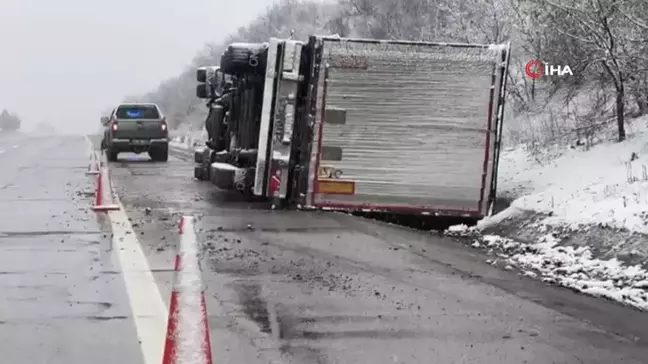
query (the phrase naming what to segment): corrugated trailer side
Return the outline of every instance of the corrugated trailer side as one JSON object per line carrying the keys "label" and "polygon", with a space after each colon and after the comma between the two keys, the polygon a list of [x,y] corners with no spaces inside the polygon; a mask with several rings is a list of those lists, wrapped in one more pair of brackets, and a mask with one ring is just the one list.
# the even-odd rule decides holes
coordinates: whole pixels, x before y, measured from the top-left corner
{"label": "corrugated trailer side", "polygon": [[373,210],[473,217],[478,218],[486,215],[495,193],[496,170],[503,112],[503,97],[510,46],[458,44],[313,37],[310,43],[321,60],[318,76],[310,79],[314,91],[312,100],[314,113],[313,140],[309,169],[310,175],[305,202],[306,207],[351,210]]}

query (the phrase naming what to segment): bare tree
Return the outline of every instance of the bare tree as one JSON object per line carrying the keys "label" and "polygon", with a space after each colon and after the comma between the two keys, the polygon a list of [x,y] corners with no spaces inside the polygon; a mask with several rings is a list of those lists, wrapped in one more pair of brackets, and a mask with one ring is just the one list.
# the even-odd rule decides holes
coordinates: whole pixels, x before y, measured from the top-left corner
{"label": "bare tree", "polygon": [[[596,93],[601,101],[592,101],[598,111],[576,116],[576,108],[565,106],[565,113],[573,116],[578,128],[585,128],[587,123],[600,123],[600,119],[609,119],[605,112],[614,107],[619,140],[625,140],[625,116],[631,108],[636,115],[648,113],[648,42],[648,1],[642,0],[357,0],[338,0],[334,3],[303,0],[283,0],[268,7],[265,13],[221,42],[207,44],[191,62],[192,66],[176,77],[163,82],[157,89],[142,98],[159,103],[174,124],[197,122],[204,111],[199,100],[194,97],[194,67],[218,63],[221,54],[227,44],[233,41],[262,42],[273,36],[288,37],[295,29],[294,38],[302,39],[311,34],[337,34],[343,37],[358,36],[371,38],[493,43],[512,41],[514,45],[508,92],[519,112],[530,113],[547,110],[542,105],[552,98],[570,105],[580,94],[590,92],[590,87],[597,87]],[[575,77],[538,80],[527,77],[524,72],[525,63],[531,59],[540,59],[552,64],[569,64]],[[558,120],[560,111],[552,110],[551,120]],[[606,92],[614,96],[613,105],[607,101]],[[565,126],[561,125],[561,130],[555,130],[551,122],[551,132],[562,132]]]}
{"label": "bare tree", "polygon": [[[643,40],[636,40],[632,38],[639,28],[625,17],[623,7],[628,5],[632,1],[610,0],[541,0],[537,1],[546,9],[549,20],[554,30],[563,36],[563,41],[556,44],[558,50],[561,44],[564,46],[559,55],[563,61],[577,62],[581,72],[588,77],[608,80],[614,86],[615,94],[616,121],[619,141],[623,141],[626,137],[625,124],[625,110],[628,84],[632,81],[637,70],[637,65],[641,63],[633,47],[633,43],[641,43]],[[578,54],[568,54],[564,48],[576,50]]]}
{"label": "bare tree", "polygon": [[339,13],[335,4],[296,0],[283,0],[270,6],[263,14],[246,26],[219,42],[206,44],[194,58],[189,66],[178,76],[165,80],[153,91],[136,99],[140,101],[156,102],[167,116],[169,124],[172,128],[184,124],[199,128],[204,118],[205,108],[201,106],[202,101],[195,96],[195,67],[218,64],[222,53],[228,44],[235,41],[256,42],[265,42],[272,36],[285,37],[290,35],[292,29],[295,29],[295,37],[299,39],[311,34],[329,33],[329,27],[334,16]]}

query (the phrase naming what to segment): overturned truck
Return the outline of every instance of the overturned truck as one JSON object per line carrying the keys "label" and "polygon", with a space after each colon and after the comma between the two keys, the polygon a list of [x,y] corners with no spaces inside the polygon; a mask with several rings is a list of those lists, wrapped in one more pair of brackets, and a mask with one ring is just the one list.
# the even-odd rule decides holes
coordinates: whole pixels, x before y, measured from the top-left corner
{"label": "overturned truck", "polygon": [[497,171],[501,142],[505,87],[509,61],[510,45],[458,44],[358,39],[320,36],[310,36],[307,42],[274,38],[263,44],[232,43],[222,55],[220,66],[199,68],[197,72],[197,96],[208,101],[209,114],[205,123],[209,140],[194,152],[195,162],[194,176],[217,186],[271,199],[275,205],[300,208],[374,211],[460,217],[477,219],[490,214],[496,195]]}

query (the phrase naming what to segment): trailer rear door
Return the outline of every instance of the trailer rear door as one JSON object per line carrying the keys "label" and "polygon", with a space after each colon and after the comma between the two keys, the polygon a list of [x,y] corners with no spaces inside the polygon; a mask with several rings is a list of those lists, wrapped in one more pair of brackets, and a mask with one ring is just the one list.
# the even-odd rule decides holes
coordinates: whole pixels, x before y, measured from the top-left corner
{"label": "trailer rear door", "polygon": [[317,91],[314,99],[315,121],[311,163],[311,174],[306,202],[312,207],[342,209],[362,209],[430,213],[479,217],[486,215],[495,173],[496,145],[503,106],[501,95],[505,80],[507,47],[482,45],[463,45],[318,37],[315,60],[321,57],[319,76],[310,80]]}

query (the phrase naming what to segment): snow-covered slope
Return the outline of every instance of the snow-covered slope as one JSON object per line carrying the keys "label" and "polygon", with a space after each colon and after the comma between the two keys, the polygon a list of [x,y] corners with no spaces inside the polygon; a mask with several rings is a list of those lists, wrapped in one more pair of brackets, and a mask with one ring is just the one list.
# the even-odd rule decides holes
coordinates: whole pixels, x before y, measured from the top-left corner
{"label": "snow-covered slope", "polygon": [[615,227],[648,234],[648,130],[646,126],[648,118],[632,120],[633,132],[624,143],[608,142],[598,145],[587,151],[571,149],[560,157],[543,165],[534,160],[521,148],[502,153],[499,187],[501,194],[516,198],[511,208],[552,214],[541,221],[546,224],[605,224]]}
{"label": "snow-covered slope", "polygon": [[608,298],[648,311],[648,195],[648,118],[631,120],[628,130],[628,139],[621,143],[615,142],[612,130],[606,140],[588,150],[583,150],[579,147],[563,150],[558,158],[544,158],[533,156],[522,148],[510,149],[502,153],[499,180],[499,194],[513,200],[509,208],[492,217],[480,221],[475,229],[462,226],[451,227],[445,234],[472,238],[466,242],[474,248],[486,249],[493,258],[489,262],[510,269],[516,267],[525,275],[535,277],[585,293]]}

